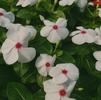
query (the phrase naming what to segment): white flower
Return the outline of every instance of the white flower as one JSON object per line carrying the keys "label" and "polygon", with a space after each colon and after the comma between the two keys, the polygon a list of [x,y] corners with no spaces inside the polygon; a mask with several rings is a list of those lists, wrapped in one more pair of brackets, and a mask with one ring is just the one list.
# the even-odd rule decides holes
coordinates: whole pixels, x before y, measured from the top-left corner
{"label": "white flower", "polygon": [[[8,34],[7,32],[7,38],[4,42],[1,48],[1,52],[2,51],[5,62],[10,65],[11,64],[15,63],[17,61],[22,63],[26,63],[30,61],[34,58],[36,54],[36,50],[34,48],[28,47],[27,48],[28,44],[28,40],[31,38],[32,34],[31,31],[32,33],[32,27],[27,27],[27,26],[25,27],[21,26],[21,27],[18,31],[14,31],[16,29],[13,29],[13,31],[12,30],[9,30]],[[33,31],[34,32],[36,32],[34,28]],[[12,32],[13,32],[13,33],[9,33]],[[17,26],[19,26],[18,24]]]}
{"label": "white flower", "polygon": [[87,5],[88,1],[89,0],[76,0],[76,4],[77,4],[79,8],[80,6],[80,10],[83,11]]}
{"label": "white flower", "polygon": [[68,5],[72,5],[73,4],[75,0],[60,0],[59,3],[59,5],[64,6]]}
{"label": "white flower", "polygon": [[12,22],[14,22],[15,18],[14,14],[11,12],[6,12],[4,9],[0,8],[0,26],[5,27],[6,27]]}
{"label": "white flower", "polygon": [[37,68],[39,73],[43,76],[47,76],[49,72],[49,71],[54,65],[55,59],[56,61],[56,56],[53,56],[53,57],[47,54],[39,54],[41,55],[37,58],[36,63],[37,64],[35,64]]}
{"label": "white flower", "polygon": [[51,80],[47,80],[49,81],[45,81],[44,84],[44,90],[46,93],[45,100],[76,100],[72,98],[69,98],[70,95],[75,85],[75,82],[74,82],[67,86],[68,85],[58,85],[54,84]]}
{"label": "white flower", "polygon": [[69,32],[67,28],[66,29],[67,21],[67,20],[63,18],[59,18],[56,23],[49,21],[50,20],[45,20],[43,21],[45,25],[46,26],[42,28],[41,33],[40,31],[41,36],[46,37],[47,37],[48,41],[52,43],[56,43],[64,39],[68,36]]}
{"label": "white flower", "polygon": [[73,64],[69,63],[63,63],[65,64],[60,64],[56,65],[56,67],[51,68],[50,72],[49,73],[50,76],[54,78],[52,78],[53,83],[57,84],[61,84],[66,82],[69,81],[76,81],[78,79],[79,75],[79,71],[77,67]]}
{"label": "white flower", "polygon": [[96,36],[96,32],[92,29],[86,29],[82,27],[77,27],[78,30],[77,30],[73,32],[72,32],[70,36],[74,36],[72,38],[72,42],[76,44],[81,45],[85,43],[93,43],[95,40]]}
{"label": "white flower", "polygon": [[101,51],[97,51],[93,53],[94,56],[97,61],[95,65],[96,70],[101,71]]}
{"label": "white flower", "polygon": [[101,45],[101,25],[100,28],[96,28],[95,30],[96,34],[96,38],[95,42],[97,45]]}
{"label": "white flower", "polygon": [[16,3],[17,6],[21,5],[22,7],[26,7],[26,6],[35,4],[37,1],[38,0],[19,0],[17,4]]}

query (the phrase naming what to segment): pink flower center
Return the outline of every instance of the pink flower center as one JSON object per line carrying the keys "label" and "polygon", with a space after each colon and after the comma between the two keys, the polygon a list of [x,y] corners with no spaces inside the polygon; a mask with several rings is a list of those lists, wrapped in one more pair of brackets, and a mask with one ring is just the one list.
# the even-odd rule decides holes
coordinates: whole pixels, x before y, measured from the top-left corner
{"label": "pink flower center", "polygon": [[53,28],[53,29],[57,30],[58,29],[58,25],[54,25]]}
{"label": "pink flower center", "polygon": [[67,75],[68,71],[65,69],[63,69],[62,72],[64,75]]}
{"label": "pink flower center", "polygon": [[64,96],[66,96],[66,91],[63,89],[62,88],[59,92],[59,95],[63,97]]}
{"label": "pink flower center", "polygon": [[84,31],[81,31],[81,34],[86,34],[88,32]]}
{"label": "pink flower center", "polygon": [[18,50],[19,49],[22,47],[22,44],[18,42],[15,46]]}
{"label": "pink flower center", "polygon": [[48,68],[50,67],[50,63],[48,61],[46,64],[47,69]]}
{"label": "pink flower center", "polygon": [[1,16],[5,15],[1,12],[0,11],[0,16]]}

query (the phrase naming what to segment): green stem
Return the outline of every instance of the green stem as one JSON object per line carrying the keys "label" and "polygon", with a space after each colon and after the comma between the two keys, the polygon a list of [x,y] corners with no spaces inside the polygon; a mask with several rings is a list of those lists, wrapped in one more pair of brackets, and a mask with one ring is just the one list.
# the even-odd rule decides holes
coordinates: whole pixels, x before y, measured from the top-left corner
{"label": "green stem", "polygon": [[53,52],[53,54],[56,53],[57,50],[60,43],[61,42],[57,42],[55,48]]}

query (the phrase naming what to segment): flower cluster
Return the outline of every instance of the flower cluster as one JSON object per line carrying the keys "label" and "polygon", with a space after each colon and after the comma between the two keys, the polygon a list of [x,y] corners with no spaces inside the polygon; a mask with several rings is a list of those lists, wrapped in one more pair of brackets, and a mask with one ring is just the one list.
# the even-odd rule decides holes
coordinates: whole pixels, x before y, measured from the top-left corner
{"label": "flower cluster", "polygon": [[[59,100],[62,98],[64,100],[66,99],[75,100],[70,98],[69,97],[74,87],[79,76],[79,72],[78,68],[74,65],[70,63],[57,64],[55,68],[54,65],[56,59],[56,55],[52,56],[47,54],[40,54],[40,57],[38,57],[35,64],[37,68],[39,73],[43,76],[47,76],[48,75],[52,77],[52,79],[44,82],[44,89],[46,93],[45,100],[49,100],[49,99],[52,95],[54,96],[54,100],[56,99]],[[35,28],[31,26],[24,26],[20,24],[15,24],[10,21],[10,19],[12,16],[9,18],[5,18],[4,14],[3,16],[3,11],[7,12],[4,10],[2,9],[1,17],[1,21],[3,17],[5,19],[8,21],[3,20],[3,23],[0,25],[7,28],[6,38],[3,44],[2,43],[1,51],[3,55],[5,62],[9,65],[13,64],[18,61],[18,62],[22,63],[26,63],[31,61],[35,58],[36,54],[36,52],[35,48],[31,47],[28,47],[28,43],[30,40],[35,38],[37,32]],[[59,18],[56,22],[52,22],[48,20],[44,19],[44,18],[42,15],[43,20],[42,20],[45,25],[42,29],[41,28],[40,34],[42,37],[46,37],[48,41],[55,44],[59,42],[67,37],[69,33],[69,30],[66,28],[67,24],[67,20],[64,18]],[[56,92],[55,94],[53,93]]]}
{"label": "flower cluster", "polygon": [[62,100],[60,99],[64,100],[66,99],[69,100],[76,100],[68,97],[70,96],[70,95],[74,87],[79,76],[79,71],[77,67],[74,64],[68,63],[57,64],[54,68],[55,59],[56,61],[56,56],[53,56],[53,57],[49,55],[45,54],[41,54],[40,57],[37,58],[36,65],[37,68],[39,73],[43,76],[46,76],[48,75],[53,78],[46,81],[42,84],[44,84],[44,90],[46,93],[45,100],[51,100],[51,95],[54,99],[55,100]]}
{"label": "flower cluster", "polygon": [[[55,63],[56,60],[58,56],[57,56],[56,52],[52,52],[51,54],[45,54],[47,53],[41,54],[37,59],[36,57],[35,65],[40,75],[44,77],[51,77],[51,79],[46,80],[43,82],[44,90],[46,94],[45,96],[45,100],[75,100],[75,99],[70,97],[71,94],[79,77],[79,69],[74,64],[70,63]],[[4,60],[6,64],[11,65],[17,62],[21,63],[27,63],[33,61],[33,60],[36,56],[37,51],[34,47],[30,46],[29,47],[29,42],[34,39],[39,31],[39,30],[30,25],[25,25],[14,23],[15,19],[15,15],[11,12],[6,11],[2,8],[0,8],[0,26],[7,29],[5,41],[3,43],[0,50],[3,55]],[[70,37],[73,43],[77,45],[89,44],[93,43],[97,45],[101,45],[101,27],[91,28],[84,28],[83,26],[79,26],[73,31],[69,30],[69,29],[68,25],[67,27],[68,21],[66,17],[60,17],[60,16],[54,21],[46,19],[41,15],[40,14],[40,19],[44,25],[41,29],[40,31],[40,35],[52,44],[57,46],[57,44],[64,40],[68,37]],[[101,1],[99,0],[94,0],[90,2],[87,1],[89,0],[60,0],[58,1],[56,0],[56,4],[57,2],[59,6],[70,6],[74,4],[76,4],[82,13],[86,8],[86,6],[96,6],[98,13],[97,12],[97,17],[101,17],[101,7],[100,9]],[[16,5],[17,6],[23,6],[21,7],[31,6],[36,4],[40,2],[40,0],[19,0]],[[95,65],[96,70],[101,71],[101,51],[94,51],[93,55],[97,61]]]}

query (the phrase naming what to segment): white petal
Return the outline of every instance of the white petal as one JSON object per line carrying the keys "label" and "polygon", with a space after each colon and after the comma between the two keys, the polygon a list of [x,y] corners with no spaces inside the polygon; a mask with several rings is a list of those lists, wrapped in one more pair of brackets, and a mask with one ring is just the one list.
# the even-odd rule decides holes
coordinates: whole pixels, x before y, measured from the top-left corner
{"label": "white petal", "polygon": [[101,35],[101,31],[100,28],[96,28],[95,31],[97,34],[97,35]]}
{"label": "white petal", "polygon": [[95,65],[95,67],[97,71],[101,71],[101,62],[99,61],[97,61]]}
{"label": "white petal", "polygon": [[34,39],[36,35],[37,31],[34,27],[30,26],[25,26],[25,33],[26,33],[30,34],[27,36],[27,40]]}
{"label": "white petal", "polygon": [[[14,41],[19,41],[19,37],[20,38],[18,33],[20,29],[22,26],[19,24],[10,24],[9,28],[8,26],[8,31],[6,35],[8,36],[6,37]],[[23,34],[21,33],[20,33],[21,35]]]}
{"label": "white petal", "polygon": [[22,3],[22,7],[25,7],[32,4],[27,0],[25,0],[27,1]]}
{"label": "white petal", "polygon": [[85,30],[85,28],[81,26],[75,27],[79,30]]}
{"label": "white petal", "polygon": [[52,30],[52,27],[46,26],[42,28],[40,32],[41,36],[46,37],[49,35]]}
{"label": "white petal", "polygon": [[68,96],[68,98],[71,94],[76,84],[76,81],[71,81],[68,86],[67,88]]}
{"label": "white petal", "polygon": [[55,31],[57,30],[53,30],[53,32],[52,30],[47,38],[49,42],[54,43],[58,43],[61,39],[57,32]]}
{"label": "white petal", "polygon": [[6,39],[3,44],[1,48],[1,52],[4,54],[6,54],[10,52],[10,49],[11,51],[13,47],[14,49],[15,44],[16,43],[9,39]]}
{"label": "white petal", "polygon": [[101,51],[97,51],[93,53],[93,57],[94,56],[96,60],[101,61]]}
{"label": "white petal", "polygon": [[14,63],[18,60],[18,52],[16,48],[14,48],[7,54],[3,54],[4,59],[7,64],[10,65]]}
{"label": "white petal", "polygon": [[44,91],[47,93],[51,93],[60,92],[58,91],[64,88],[64,86],[62,85],[58,85],[54,84],[52,80],[48,80],[43,83],[44,87]]}
{"label": "white petal", "polygon": [[43,68],[38,69],[38,72],[41,74],[39,75],[46,76],[47,76],[48,72],[46,68],[45,67],[41,67]]}
{"label": "white petal", "polygon": [[75,100],[77,99],[66,97],[62,97],[61,100]]}
{"label": "white petal", "polygon": [[27,42],[31,39],[35,37],[37,32],[34,28],[35,27],[29,26],[23,26],[20,24],[10,24],[10,26],[7,33],[7,37],[15,41],[23,42],[24,40],[26,42],[27,40]]}
{"label": "white petal", "polygon": [[78,31],[74,31],[69,35],[72,36],[73,36],[80,33],[82,31],[76,30]]}
{"label": "white petal", "polygon": [[84,34],[85,41],[88,43],[93,43],[95,41],[95,37],[91,36],[93,35],[87,34],[85,36]]}
{"label": "white petal", "polygon": [[48,20],[44,20],[44,24],[47,26],[53,26],[55,23]]}
{"label": "white petal", "polygon": [[45,96],[45,100],[60,100],[60,95],[59,97],[58,93],[47,93]]}
{"label": "white petal", "polygon": [[14,14],[11,12],[9,12],[5,14],[6,19],[7,18],[12,22],[14,22],[15,18]]}
{"label": "white petal", "polygon": [[6,13],[5,9],[1,8],[0,7],[0,12],[5,14]]}
{"label": "white petal", "polygon": [[96,37],[96,32],[92,29],[87,29],[87,33],[85,34],[84,35],[85,40],[87,43],[91,43],[95,41]]}
{"label": "white petal", "polygon": [[8,27],[9,23],[10,25],[10,20],[5,17],[1,17],[0,20],[0,26],[4,27]]}
{"label": "white petal", "polygon": [[23,2],[23,0],[19,0],[16,5],[17,6],[21,5]]}
{"label": "white petal", "polygon": [[49,75],[52,77],[58,76],[61,72],[61,69],[57,68],[58,67],[54,67],[50,69],[52,70],[49,71]]}
{"label": "white petal", "polygon": [[53,77],[52,82],[53,80],[53,83],[57,84],[61,84],[66,82],[68,79],[69,78],[65,75],[61,73],[62,74],[56,75],[58,76]]}
{"label": "white petal", "polygon": [[67,65],[66,69],[67,67],[68,73],[67,75],[71,80],[76,81],[79,77],[79,72],[78,68],[73,64],[69,63],[65,65]]}
{"label": "white petal", "polygon": [[101,8],[97,9],[99,10],[99,17],[101,17]]}
{"label": "white petal", "polygon": [[78,7],[82,8],[81,9],[82,12],[85,8],[88,2],[87,0],[78,0],[77,3]]}
{"label": "white petal", "polygon": [[66,27],[67,25],[67,20],[64,18],[59,18],[56,23],[59,27]]}
{"label": "white petal", "polygon": [[68,5],[72,5],[75,0],[60,0],[59,5],[64,6]]}
{"label": "white petal", "polygon": [[101,37],[99,35],[97,38],[96,36],[96,41],[94,42],[98,45],[101,45]]}
{"label": "white petal", "polygon": [[57,32],[61,38],[61,39],[65,39],[68,35],[69,33],[68,29],[64,28],[59,28],[57,31]]}
{"label": "white petal", "polygon": [[83,35],[79,34],[76,35],[72,37],[72,42],[76,44],[81,45],[85,43],[85,41]]}
{"label": "white petal", "polygon": [[23,48],[19,49],[19,57],[18,61],[22,63],[26,63],[32,61],[36,55],[36,50],[33,48],[25,48],[21,47]]}

